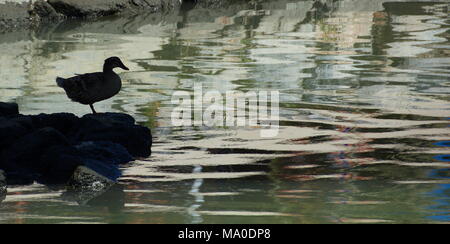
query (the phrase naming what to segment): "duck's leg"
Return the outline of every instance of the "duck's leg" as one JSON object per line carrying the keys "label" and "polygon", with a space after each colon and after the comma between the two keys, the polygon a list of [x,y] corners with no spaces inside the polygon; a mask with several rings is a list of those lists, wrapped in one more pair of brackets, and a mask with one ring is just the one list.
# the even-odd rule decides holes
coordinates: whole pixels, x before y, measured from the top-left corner
{"label": "duck's leg", "polygon": [[89,105],[93,113],[93,114],[97,114],[97,113],[94,108],[93,105],[94,104],[91,104]]}

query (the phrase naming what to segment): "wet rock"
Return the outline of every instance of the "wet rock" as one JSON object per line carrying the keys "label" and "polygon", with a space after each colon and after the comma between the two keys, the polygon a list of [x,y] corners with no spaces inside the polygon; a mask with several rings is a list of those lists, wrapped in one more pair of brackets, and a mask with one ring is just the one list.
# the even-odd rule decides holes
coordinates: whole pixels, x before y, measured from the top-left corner
{"label": "wet rock", "polygon": [[18,170],[14,171],[8,171],[7,174],[7,185],[30,185],[34,183],[36,180],[37,176],[38,175],[31,172],[23,170]]}
{"label": "wet rock", "polygon": [[105,163],[105,162],[93,159],[89,159],[84,161],[84,165],[88,168],[109,179],[114,182],[118,180],[118,179],[122,174],[118,166],[119,165],[114,165]]}
{"label": "wet rock", "polygon": [[67,136],[73,131],[79,129],[79,118],[73,114],[65,113],[58,113],[54,114],[42,114],[31,116],[33,123],[36,128],[41,128],[50,127],[55,129]]}
{"label": "wet rock", "polygon": [[120,212],[125,206],[125,197],[124,186],[120,184],[115,184],[100,191],[79,190],[76,186],[75,188],[71,182],[69,186],[63,193],[61,197],[66,201],[74,201],[83,206],[92,206],[106,208],[111,212]]}
{"label": "wet rock", "polygon": [[18,114],[20,115],[11,116],[6,119],[10,122],[13,122],[18,124],[24,128],[25,128],[30,132],[34,131],[36,128],[33,122],[32,116],[28,116],[22,115]]}
{"label": "wet rock", "polygon": [[0,203],[5,199],[7,192],[7,185],[5,173],[3,170],[0,170]]}
{"label": "wet rock", "polygon": [[18,139],[24,136],[31,131],[20,124],[14,121],[7,120],[3,118],[0,118],[0,152],[6,147],[12,143],[13,143]]}
{"label": "wet rock", "polygon": [[5,172],[2,170],[0,170],[0,187],[3,186],[7,185],[6,184],[6,179]]}
{"label": "wet rock", "polygon": [[84,157],[75,147],[71,146],[63,146],[57,145],[52,147],[51,147],[43,153],[39,160],[43,166],[41,173],[37,180],[42,183],[47,184],[62,184],[67,182],[70,178],[77,167],[83,165],[84,161]]}
{"label": "wet rock", "polygon": [[5,2],[7,3],[0,3],[0,33],[15,29],[26,28],[30,27],[31,23],[29,17],[28,8],[27,4],[23,3],[19,4],[20,3]]}
{"label": "wet rock", "polygon": [[111,15],[119,12],[126,7],[127,1],[125,0],[110,0],[106,1],[102,0],[49,0],[48,2],[57,12],[62,14],[68,17],[77,17],[102,16]]}
{"label": "wet rock", "polygon": [[65,17],[63,14],[59,13],[46,1],[39,0],[34,3],[31,7],[32,8],[30,11],[31,15],[33,15],[40,18],[38,19],[40,20],[59,20],[64,18]]}
{"label": "wet rock", "polygon": [[113,181],[115,181],[122,175],[118,165],[133,161],[133,157],[148,157],[151,153],[152,137],[149,129],[135,124],[136,122],[132,116],[118,113],[110,113],[87,115],[81,118],[69,113],[60,113],[56,114],[22,115],[12,115],[5,117],[0,117],[0,169],[5,170],[8,177],[8,184],[30,184],[36,181],[46,184],[58,184],[65,183],[72,177],[75,170],[82,165]]}
{"label": "wet rock", "polygon": [[150,130],[148,128],[140,126],[134,124],[134,120],[131,116],[120,114],[107,113],[109,114],[86,115],[81,120],[81,125],[76,137],[77,141],[110,141],[121,145],[126,148],[131,155],[135,157],[149,157],[151,154],[152,138]]}
{"label": "wet rock", "polygon": [[75,146],[55,146],[50,148],[44,153],[40,159],[41,165],[44,165],[42,173],[38,180],[39,182],[47,184],[59,184],[66,183],[73,174],[76,168],[80,166],[85,166],[114,181],[121,175],[118,165],[127,163],[133,160],[132,156],[128,152],[125,148],[120,145],[109,142],[83,142],[82,144]]}
{"label": "wet rock", "polygon": [[79,19],[92,18],[122,14],[134,14],[145,15],[151,13],[165,13],[172,10],[180,10],[187,11],[195,7],[220,9],[226,7],[235,2],[247,2],[244,0],[151,0],[31,0],[33,1],[22,0],[21,3],[0,2],[0,33],[28,29],[45,29],[48,23],[53,23],[68,19],[76,18]]}
{"label": "wet rock", "polygon": [[135,119],[131,116],[127,114],[115,113],[102,113],[100,114],[88,114],[82,117],[82,120],[92,122],[97,124],[110,125],[134,125],[135,123]]}
{"label": "wet rock", "polygon": [[110,212],[120,212],[125,206],[125,198],[126,196],[124,190],[124,186],[120,184],[115,184],[106,191],[100,195],[85,202],[86,205],[100,207],[106,207],[108,208]]}
{"label": "wet rock", "polygon": [[24,0],[20,3],[9,2],[3,3],[0,0],[0,33],[28,29],[33,29],[33,27],[39,27],[43,23],[47,23],[69,18],[89,18],[113,15],[124,12],[139,13],[148,13],[161,12],[178,8],[180,4],[180,0],[38,0],[28,1]]}
{"label": "wet rock", "polygon": [[18,115],[19,113],[18,105],[14,103],[1,103],[0,101],[0,117],[15,115]]}
{"label": "wet rock", "polygon": [[178,0],[48,0],[48,3],[59,13],[69,17],[81,18],[113,15],[125,11],[133,11],[144,9],[151,12],[162,11],[175,8],[175,7],[181,4]]}
{"label": "wet rock", "polygon": [[58,131],[52,128],[46,127],[26,135],[16,141],[10,146],[4,149],[0,158],[0,168],[4,169],[8,172],[20,172],[39,175],[46,171],[45,163],[43,165],[39,159],[46,150],[54,146],[61,145],[69,146],[70,144],[65,136]]}
{"label": "wet rock", "polygon": [[108,191],[116,182],[85,166],[81,166],[77,168],[67,184],[67,192],[71,193],[76,199],[75,199],[79,204],[84,205],[91,200],[99,196]]}
{"label": "wet rock", "polygon": [[150,138],[151,136],[150,130],[148,128],[137,126],[108,126],[110,127],[94,128],[83,128],[80,134],[79,139],[83,141],[110,141],[119,144],[123,146],[128,150],[130,154],[136,157],[149,157],[151,154],[151,148],[152,142]]}
{"label": "wet rock", "polygon": [[79,145],[75,147],[79,152],[83,156],[88,158],[93,159],[113,165],[125,164],[133,160],[132,155],[122,145],[106,141],[99,141],[95,142],[84,142]]}

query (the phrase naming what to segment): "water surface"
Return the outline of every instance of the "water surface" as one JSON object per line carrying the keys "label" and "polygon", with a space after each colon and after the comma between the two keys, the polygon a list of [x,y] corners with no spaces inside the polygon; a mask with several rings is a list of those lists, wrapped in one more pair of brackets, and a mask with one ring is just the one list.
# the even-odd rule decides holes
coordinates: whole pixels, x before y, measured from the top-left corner
{"label": "water surface", "polygon": [[[0,35],[0,97],[2,101],[16,101],[24,114],[72,112],[80,116],[90,112],[89,107],[70,102],[55,84],[55,76],[69,77],[74,74],[99,71],[105,58],[119,55],[132,71],[121,74],[125,86],[118,96],[96,105],[98,111],[126,112],[134,116],[141,124],[152,128],[155,143],[152,158],[138,160],[124,168],[120,184],[101,198],[88,204],[79,204],[66,198],[63,189],[36,184],[29,186],[12,186],[0,207],[0,223],[439,223],[450,222],[450,32],[449,1],[320,1],[281,0],[229,6],[223,9],[210,10],[198,8],[175,13],[103,18],[98,21],[69,21],[48,25],[35,32],[24,31]],[[173,127],[171,123],[171,96],[176,91],[192,91],[195,84],[222,92],[272,90],[280,91],[280,134],[275,138],[260,138],[260,128]]]}

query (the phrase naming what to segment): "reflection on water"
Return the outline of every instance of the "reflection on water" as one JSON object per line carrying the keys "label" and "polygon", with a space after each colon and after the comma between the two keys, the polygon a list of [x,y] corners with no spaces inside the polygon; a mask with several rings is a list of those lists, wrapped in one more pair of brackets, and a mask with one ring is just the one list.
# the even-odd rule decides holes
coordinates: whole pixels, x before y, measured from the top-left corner
{"label": "reflection on water", "polygon": [[[119,187],[103,198],[81,205],[64,197],[63,191],[38,185],[11,187],[0,209],[0,221],[8,223],[307,223],[404,223],[449,222],[450,211],[449,128],[450,98],[450,32],[449,3],[432,1],[392,2],[361,0],[314,1],[281,0],[232,5],[228,8],[212,10],[197,8],[173,14],[107,18],[94,22],[70,21],[48,26],[34,33],[18,32],[0,36],[0,94],[2,101],[17,101],[24,113],[48,113],[70,111],[80,115],[89,112],[87,107],[69,102],[54,81],[56,76],[70,76],[74,73],[98,71],[105,57],[119,55],[133,71],[121,74],[125,82],[123,91],[114,98],[99,104],[98,111],[130,112],[142,124],[151,127],[155,134],[154,155],[126,167]],[[170,122],[171,96],[174,91],[191,91],[196,83],[201,83],[205,89],[246,91],[263,90],[281,91],[280,132],[279,137],[261,140],[258,128],[239,128],[173,127]]]}

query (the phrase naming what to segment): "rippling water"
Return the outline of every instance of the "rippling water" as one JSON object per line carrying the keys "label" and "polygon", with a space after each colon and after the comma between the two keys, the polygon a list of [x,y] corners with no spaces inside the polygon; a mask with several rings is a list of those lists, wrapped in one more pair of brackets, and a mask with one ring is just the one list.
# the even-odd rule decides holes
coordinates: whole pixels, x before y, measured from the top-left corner
{"label": "rippling water", "polygon": [[[124,174],[118,186],[86,206],[64,198],[64,190],[37,184],[11,187],[6,198],[0,205],[0,222],[7,223],[417,223],[450,222],[450,31],[449,1],[396,2],[362,0],[314,1],[281,0],[231,6],[225,9],[209,10],[200,8],[164,15],[135,16],[107,18],[94,22],[67,21],[32,33],[19,32],[0,35],[0,96],[2,101],[16,101],[23,113],[32,114],[70,111],[79,115],[90,113],[89,107],[70,102],[55,84],[55,77],[100,70],[103,60],[110,56],[120,56],[132,71],[120,74],[125,81],[123,91],[113,99],[97,104],[97,111],[129,112],[142,124],[152,128],[155,138],[152,158],[138,160],[123,169]],[[171,125],[172,95],[175,91],[192,91],[195,84],[202,84],[205,90],[238,91],[276,90],[281,92],[280,110],[280,134],[275,138],[261,139],[258,128],[175,127]]]}

